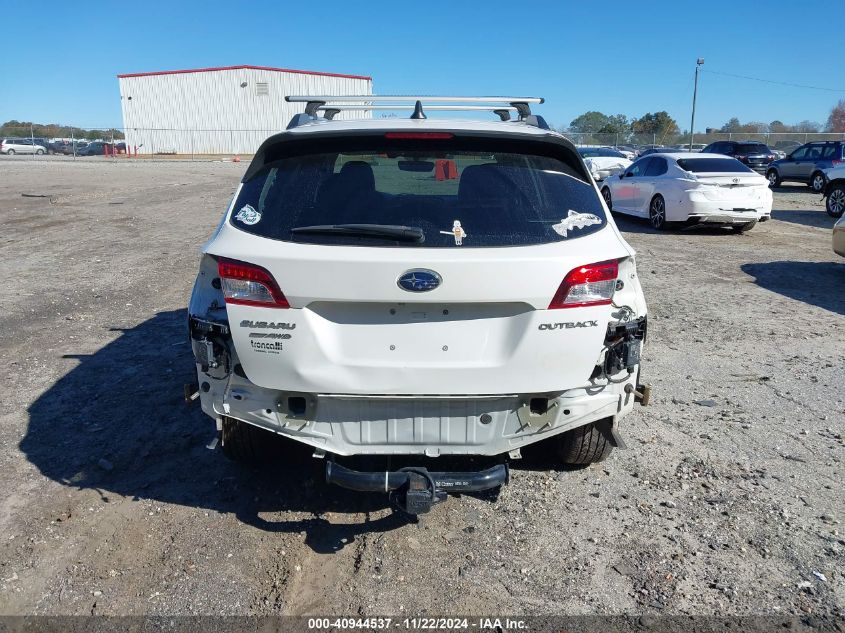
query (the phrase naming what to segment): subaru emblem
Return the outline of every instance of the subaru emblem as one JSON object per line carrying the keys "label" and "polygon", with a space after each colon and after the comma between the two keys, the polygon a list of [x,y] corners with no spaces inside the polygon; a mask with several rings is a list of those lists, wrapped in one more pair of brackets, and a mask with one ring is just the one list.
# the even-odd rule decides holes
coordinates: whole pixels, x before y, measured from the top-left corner
{"label": "subaru emblem", "polygon": [[398,286],[404,290],[411,292],[425,292],[433,290],[441,284],[442,280],[439,274],[431,270],[425,269],[413,269],[407,271],[400,276],[397,281]]}

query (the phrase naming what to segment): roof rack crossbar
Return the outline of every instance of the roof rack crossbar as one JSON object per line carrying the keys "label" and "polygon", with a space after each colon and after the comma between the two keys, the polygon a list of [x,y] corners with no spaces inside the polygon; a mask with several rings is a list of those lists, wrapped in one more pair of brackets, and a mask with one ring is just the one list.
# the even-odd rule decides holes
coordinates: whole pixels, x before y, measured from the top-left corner
{"label": "roof rack crossbar", "polygon": [[[427,110],[476,111],[489,111],[495,113],[503,121],[510,121],[512,111],[516,111],[520,121],[547,129],[548,125],[539,117],[532,115],[530,104],[542,104],[545,100],[541,97],[481,96],[452,96],[374,95],[287,95],[284,100],[290,103],[305,103],[305,115],[313,120],[318,118],[318,112],[323,112],[323,119],[332,120],[340,111],[353,110],[412,110],[416,113],[421,110],[424,103]],[[293,127],[305,123],[304,119],[290,122]]]}
{"label": "roof rack crossbar", "polygon": [[[324,119],[331,120],[340,112],[345,111],[384,111],[399,110],[414,111],[416,106],[402,104],[388,105],[353,104],[340,104],[336,105],[320,105],[315,107],[315,111],[322,111]],[[511,106],[459,105],[430,105],[425,107],[425,111],[477,111],[492,112],[498,115],[501,120],[506,121],[511,119],[511,112],[518,112],[517,107]]]}
{"label": "roof rack crossbar", "polygon": [[516,109],[521,119],[531,115],[530,104],[544,104],[544,99],[540,97],[479,96],[439,96],[431,95],[427,96],[399,95],[319,95],[287,95],[284,100],[293,103],[306,103],[306,113],[314,117],[318,108],[327,104],[340,102],[353,103],[380,104],[391,103],[412,103],[421,102],[429,108],[434,104],[460,103],[467,104],[507,105]]}

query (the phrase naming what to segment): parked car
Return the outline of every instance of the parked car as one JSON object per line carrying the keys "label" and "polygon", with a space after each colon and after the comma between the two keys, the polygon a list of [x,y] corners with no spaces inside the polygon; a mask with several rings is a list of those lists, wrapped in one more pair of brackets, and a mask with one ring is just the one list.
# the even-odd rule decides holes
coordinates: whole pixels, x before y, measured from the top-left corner
{"label": "parked car", "polygon": [[845,217],[840,217],[838,221],[834,225],[833,229],[832,242],[833,251],[839,255],[845,257]]}
{"label": "parked car", "polygon": [[[421,513],[451,493],[492,488],[505,483],[507,456],[516,457],[518,448],[539,442],[560,463],[586,463],[604,459],[615,444],[621,418],[633,409],[647,309],[636,272],[634,253],[614,225],[575,146],[531,115],[516,123],[417,118],[329,120],[298,114],[285,131],[270,137],[258,149],[216,231],[204,246],[188,312],[202,409],[217,422],[224,453],[234,459],[250,459],[265,446],[268,431],[311,446],[326,459],[326,480],[354,490],[390,492],[393,503],[407,513]],[[421,467],[372,472],[353,470],[343,456],[384,456],[495,456],[499,463],[484,471],[432,473]],[[438,160],[455,161],[458,179],[419,178],[434,172]]]}
{"label": "parked car", "polygon": [[666,230],[672,223],[703,224],[731,227],[735,232],[745,232],[771,217],[772,195],[767,180],[737,160],[726,156],[697,153],[664,153],[641,157],[622,174],[605,182],[601,191],[608,207],[617,212],[648,218],[654,228]]}
{"label": "parked car", "polygon": [[690,149],[690,143],[682,143],[677,146],[677,151],[684,152],[701,152],[707,145],[703,143],[692,143],[692,148]]}
{"label": "parked car", "polygon": [[617,174],[622,171],[630,165],[632,161],[626,157],[623,153],[612,148],[606,147],[579,146],[577,150],[584,160],[591,174],[596,182],[601,182],[606,178]]}
{"label": "parked car", "polygon": [[773,148],[786,154],[790,153],[802,145],[800,142],[792,140],[782,140],[775,142]]}
{"label": "parked car", "polygon": [[774,161],[769,167],[766,173],[769,182],[772,187],[780,186],[782,182],[793,182],[804,183],[811,187],[813,191],[821,193],[824,189],[827,181],[825,171],[842,164],[845,159],[845,141],[821,141],[808,143],[799,147],[784,159]]}
{"label": "parked car", "polygon": [[100,141],[93,141],[84,146],[79,147],[77,151],[77,155],[82,156],[89,156],[102,155],[106,154],[107,150],[111,148],[112,144]]}
{"label": "parked car", "polygon": [[624,145],[621,145],[613,147],[618,151],[624,155],[624,157],[632,161],[636,159],[638,155],[637,151],[633,147]]}
{"label": "parked car", "polygon": [[0,154],[12,155],[17,154],[34,154],[41,155],[46,153],[46,149],[43,145],[33,144],[32,138],[16,138],[9,137],[0,139]]}
{"label": "parked car", "polygon": [[[74,143],[65,140],[61,140],[53,143],[53,149],[55,154],[72,155],[74,152]],[[80,146],[79,141],[76,141],[75,145],[77,150]]]}
{"label": "parked car", "polygon": [[648,144],[646,145],[641,145],[637,146],[638,157],[644,155],[642,154],[648,150],[657,149],[668,150],[664,145],[656,144]]}
{"label": "parked car", "polygon": [[765,174],[770,163],[775,160],[775,156],[766,144],[753,141],[717,141],[706,146],[701,153],[710,153],[728,155],[740,161],[758,173]]}
{"label": "parked car", "polygon": [[647,156],[652,154],[659,153],[663,153],[679,151],[674,148],[660,146],[658,147],[653,147],[647,148],[641,151],[639,157]]}
{"label": "parked car", "polygon": [[825,171],[826,183],[824,193],[826,211],[831,217],[838,218],[842,217],[845,210],[845,163]]}
{"label": "parked car", "polygon": [[45,148],[45,153],[50,154],[54,154],[53,145],[48,139],[41,137],[36,137],[32,139],[35,145],[39,145]]}

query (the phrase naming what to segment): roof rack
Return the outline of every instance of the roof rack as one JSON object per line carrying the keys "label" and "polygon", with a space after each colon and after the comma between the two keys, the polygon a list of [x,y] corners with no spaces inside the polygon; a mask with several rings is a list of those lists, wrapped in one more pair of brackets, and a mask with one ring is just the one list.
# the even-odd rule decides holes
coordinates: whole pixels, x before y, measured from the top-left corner
{"label": "roof rack", "polygon": [[305,117],[296,115],[287,129],[318,118],[318,112],[322,112],[324,119],[330,120],[341,111],[394,110],[413,110],[412,119],[426,119],[422,103],[428,104],[424,107],[431,111],[489,111],[497,114],[502,121],[510,120],[512,111],[517,111],[520,121],[546,129],[547,125],[543,119],[531,113],[530,104],[543,104],[545,99],[538,97],[515,97],[497,96],[475,97],[445,96],[370,95],[339,95],[325,96],[303,95],[290,95],[285,97],[286,101],[292,103],[305,103]]}

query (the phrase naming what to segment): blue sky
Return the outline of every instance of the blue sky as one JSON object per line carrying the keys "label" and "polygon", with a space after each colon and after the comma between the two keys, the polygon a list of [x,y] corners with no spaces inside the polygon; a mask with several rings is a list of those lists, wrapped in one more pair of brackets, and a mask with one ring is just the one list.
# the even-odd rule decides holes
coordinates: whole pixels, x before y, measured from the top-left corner
{"label": "blue sky", "polygon": [[[796,122],[807,119],[824,123],[835,101],[845,98],[845,68],[841,37],[825,36],[819,17],[833,17],[835,3],[774,0],[766,2],[680,1],[484,2],[430,0],[424,3],[371,0],[367,2],[174,1],[114,2],[50,2],[7,0],[1,4],[16,27],[6,29],[0,66],[0,122],[11,119],[72,124],[85,127],[121,125],[117,73],[247,64],[373,75],[376,94],[521,94],[545,96],[547,103],[538,110],[555,126],[565,125],[587,109],[636,116],[665,108],[685,129],[689,124],[695,58],[705,57],[704,69],[834,89],[839,91],[810,90],[704,73],[700,77],[696,129],[721,126],[727,119]],[[27,24],[37,25],[37,31],[29,35]]]}

